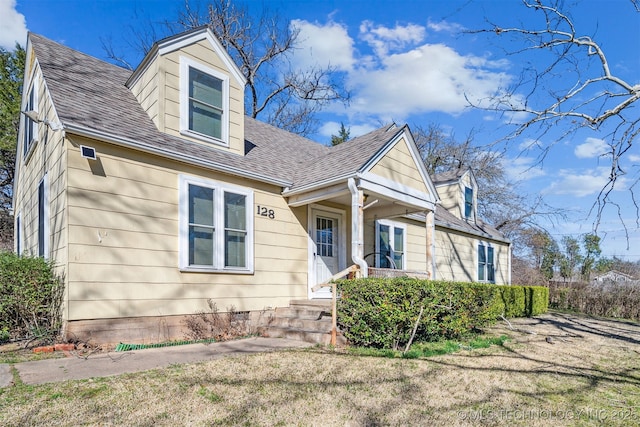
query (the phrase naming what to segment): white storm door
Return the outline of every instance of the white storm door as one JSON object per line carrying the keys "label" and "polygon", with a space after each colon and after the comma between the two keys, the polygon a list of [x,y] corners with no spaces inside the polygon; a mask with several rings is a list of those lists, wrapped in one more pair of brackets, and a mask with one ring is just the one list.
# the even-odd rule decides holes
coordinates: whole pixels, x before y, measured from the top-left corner
{"label": "white storm door", "polygon": [[[325,282],[335,274],[341,271],[340,237],[340,215],[327,212],[314,210],[312,217],[312,237],[314,245],[314,249],[313,257],[314,261],[315,279],[316,284]],[[326,287],[318,291],[313,293],[313,298],[331,298],[330,288]]]}

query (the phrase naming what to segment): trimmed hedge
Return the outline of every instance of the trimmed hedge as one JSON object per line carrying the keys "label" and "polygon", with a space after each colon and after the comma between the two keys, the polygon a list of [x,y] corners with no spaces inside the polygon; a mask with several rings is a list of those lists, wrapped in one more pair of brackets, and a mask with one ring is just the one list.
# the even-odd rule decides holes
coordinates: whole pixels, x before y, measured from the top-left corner
{"label": "trimmed hedge", "polygon": [[55,274],[53,263],[38,257],[19,256],[10,252],[0,252],[0,340],[28,338],[52,338],[59,333],[61,325],[61,307],[64,287],[62,279]]}
{"label": "trimmed hedge", "polygon": [[511,317],[530,316],[546,312],[548,301],[548,289],[543,287],[500,286],[487,284],[417,280],[408,278],[342,280],[337,282],[340,298],[338,302],[338,323],[348,341],[355,346],[397,349],[409,342],[413,329],[422,310],[414,341],[430,341],[444,339],[454,339],[489,325],[502,314]]}
{"label": "trimmed hedge", "polygon": [[506,317],[529,317],[538,315],[547,312],[549,303],[549,288],[542,286],[515,286],[493,285],[497,288],[499,301],[497,303],[500,307],[499,311]]}

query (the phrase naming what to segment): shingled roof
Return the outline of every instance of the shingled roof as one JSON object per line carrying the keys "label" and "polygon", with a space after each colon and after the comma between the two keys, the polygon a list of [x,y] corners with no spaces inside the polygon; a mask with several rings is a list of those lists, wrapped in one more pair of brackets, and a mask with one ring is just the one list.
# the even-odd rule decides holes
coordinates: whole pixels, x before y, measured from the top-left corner
{"label": "shingled roof", "polygon": [[456,230],[499,241],[505,242],[509,242],[505,235],[489,224],[477,218],[475,221],[466,221],[457,217],[441,206],[436,206],[434,217],[436,226],[444,227],[444,228]]}
{"label": "shingled roof", "polygon": [[193,159],[214,167],[218,164],[223,171],[231,167],[242,175],[253,177],[260,176],[290,187],[326,180],[356,171],[383,147],[398,132],[391,132],[388,126],[335,147],[329,147],[245,116],[245,155],[241,156],[160,132],[125,84],[133,72],[77,51],[36,34],[30,33],[30,40],[60,120],[71,133],[75,130],[84,129],[131,141],[141,149],[149,149],[160,154],[174,154]]}

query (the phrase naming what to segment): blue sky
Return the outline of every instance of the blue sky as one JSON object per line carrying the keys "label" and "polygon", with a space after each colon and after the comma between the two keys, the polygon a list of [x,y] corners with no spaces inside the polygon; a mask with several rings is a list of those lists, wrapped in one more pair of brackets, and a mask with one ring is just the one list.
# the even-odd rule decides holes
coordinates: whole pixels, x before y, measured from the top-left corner
{"label": "blue sky", "polygon": [[[487,97],[517,79],[526,60],[539,61],[537,56],[518,57],[505,54],[505,39],[460,33],[462,29],[487,28],[487,21],[498,23],[503,27],[535,24],[531,11],[525,10],[518,0],[406,0],[402,1],[360,0],[343,1],[275,0],[271,1],[245,1],[251,11],[258,13],[266,5],[301,30],[302,45],[293,59],[295,65],[330,64],[340,70],[352,92],[352,103],[346,108],[341,105],[330,106],[321,118],[324,125],[314,139],[326,142],[337,132],[341,122],[350,128],[353,137],[391,120],[416,126],[435,123],[462,139],[473,129],[475,143],[485,146],[505,134],[504,119],[469,107],[467,100]],[[185,3],[180,0],[114,0],[110,1],[72,0],[0,0],[0,46],[11,49],[16,41],[25,44],[27,29],[99,58],[107,59],[101,40],[107,40],[135,66],[141,57],[126,41],[132,37],[132,28],[142,28],[149,23],[174,19]],[[547,227],[558,240],[565,234],[577,237],[592,230],[595,218],[589,211],[608,175],[607,160],[602,157],[607,133],[581,131],[553,145],[554,131],[557,136],[565,129],[560,125],[544,138],[534,139],[536,135],[524,135],[507,146],[494,146],[505,151],[505,163],[518,189],[532,197],[542,193],[548,204],[570,210],[570,219]],[[591,36],[604,48],[613,73],[633,85],[640,84],[640,13],[635,12],[630,0],[583,0],[575,3],[566,1],[579,33]],[[627,188],[640,176],[640,149],[636,146],[629,151],[621,164],[627,173],[611,196],[620,208],[611,205],[605,209],[599,228],[604,256],[615,256],[634,261],[640,259],[640,230],[636,221],[636,211]],[[540,150],[551,147],[543,162],[538,163]],[[629,234],[627,241],[620,217],[624,220]]]}

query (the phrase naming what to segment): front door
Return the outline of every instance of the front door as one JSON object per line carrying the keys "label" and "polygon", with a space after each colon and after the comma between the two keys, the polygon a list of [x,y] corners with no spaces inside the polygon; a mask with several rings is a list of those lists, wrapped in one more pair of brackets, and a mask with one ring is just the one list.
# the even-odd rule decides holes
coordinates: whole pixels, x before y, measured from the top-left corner
{"label": "front door", "polygon": [[[312,285],[325,282],[335,274],[343,269],[344,259],[344,246],[341,242],[340,228],[341,214],[327,211],[314,209],[311,224],[311,236],[313,240],[313,265],[314,269],[313,276],[316,281]],[[330,288],[326,287],[318,291],[312,293],[312,298],[331,298]]]}

